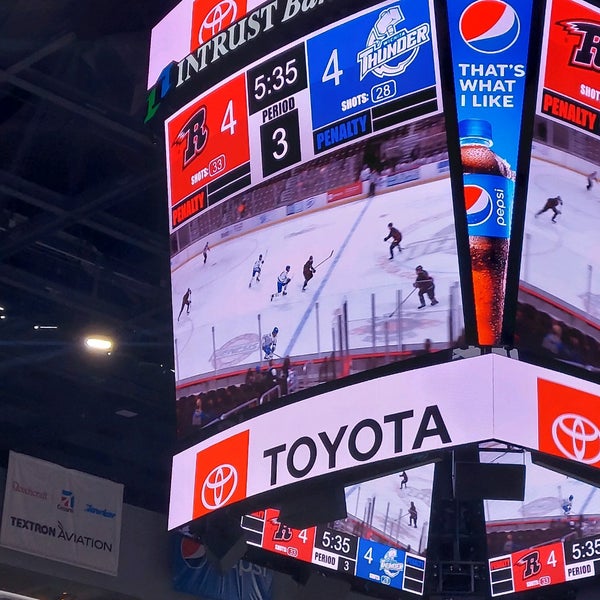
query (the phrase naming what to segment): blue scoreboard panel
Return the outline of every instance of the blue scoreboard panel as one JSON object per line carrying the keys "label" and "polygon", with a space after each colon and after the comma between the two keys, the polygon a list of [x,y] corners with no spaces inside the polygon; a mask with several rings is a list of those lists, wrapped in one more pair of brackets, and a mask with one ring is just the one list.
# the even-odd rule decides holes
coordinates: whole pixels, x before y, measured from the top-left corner
{"label": "blue scoreboard panel", "polygon": [[354,576],[389,587],[419,595],[423,595],[426,562],[424,557],[412,553],[403,548],[386,545],[376,541],[364,539],[351,533],[319,525],[315,527],[299,530],[294,529],[279,521],[279,512],[275,509],[268,509],[242,517],[242,528],[248,532],[247,541],[251,545],[324,568]]}

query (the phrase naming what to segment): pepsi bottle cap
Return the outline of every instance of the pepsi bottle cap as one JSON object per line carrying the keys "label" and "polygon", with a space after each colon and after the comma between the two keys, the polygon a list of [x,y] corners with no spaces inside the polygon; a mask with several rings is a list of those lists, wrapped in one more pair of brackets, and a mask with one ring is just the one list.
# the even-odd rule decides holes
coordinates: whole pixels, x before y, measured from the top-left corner
{"label": "pepsi bottle cap", "polygon": [[491,125],[488,121],[481,119],[465,119],[459,122],[459,138],[485,138],[491,141],[492,137],[492,129]]}

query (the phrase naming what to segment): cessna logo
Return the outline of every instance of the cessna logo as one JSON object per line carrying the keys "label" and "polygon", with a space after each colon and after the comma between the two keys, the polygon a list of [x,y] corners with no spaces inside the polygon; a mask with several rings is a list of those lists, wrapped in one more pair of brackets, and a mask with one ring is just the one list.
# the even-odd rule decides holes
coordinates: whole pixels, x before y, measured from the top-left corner
{"label": "cessna logo", "polygon": [[600,71],[600,23],[581,21],[563,21],[559,24],[570,33],[580,35],[580,43],[574,50],[570,61],[570,65]]}
{"label": "cessna logo", "polygon": [[[364,419],[352,426],[343,424],[335,433],[323,431],[317,434],[316,440],[309,436],[301,436],[289,445],[285,443],[265,450],[262,457],[270,460],[270,486],[278,485],[281,469],[286,469],[288,474],[295,479],[301,479],[308,476],[317,462],[317,458],[325,453],[327,458],[328,467],[331,471],[336,468],[339,453],[348,454],[356,463],[365,462],[376,459],[384,441],[384,436],[393,436],[394,454],[403,453],[404,443],[404,424],[415,417],[413,409],[402,412],[384,415],[383,424],[374,419]],[[421,449],[426,438],[435,437],[439,438],[442,444],[452,444],[451,439],[439,409],[436,405],[425,407],[411,446],[413,452]]]}
{"label": "cessna logo", "polygon": [[203,483],[201,492],[202,502],[207,509],[213,510],[219,508],[227,503],[232,497],[237,489],[238,477],[236,469],[232,465],[224,464],[213,469],[207,476]]}
{"label": "cessna logo", "polygon": [[552,425],[552,434],[553,440],[557,447],[567,458],[581,462],[585,464],[593,464],[600,460],[600,430],[596,424],[588,418],[574,413],[568,413],[559,416],[554,421]]}

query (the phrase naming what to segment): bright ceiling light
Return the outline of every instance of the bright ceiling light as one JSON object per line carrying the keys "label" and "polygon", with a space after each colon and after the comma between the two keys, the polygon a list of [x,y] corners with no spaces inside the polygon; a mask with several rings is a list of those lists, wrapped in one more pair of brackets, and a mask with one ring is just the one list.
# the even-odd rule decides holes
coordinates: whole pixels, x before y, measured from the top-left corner
{"label": "bright ceiling light", "polygon": [[113,343],[112,339],[106,336],[100,335],[92,335],[85,338],[85,344],[88,349],[96,351],[109,352],[113,349]]}

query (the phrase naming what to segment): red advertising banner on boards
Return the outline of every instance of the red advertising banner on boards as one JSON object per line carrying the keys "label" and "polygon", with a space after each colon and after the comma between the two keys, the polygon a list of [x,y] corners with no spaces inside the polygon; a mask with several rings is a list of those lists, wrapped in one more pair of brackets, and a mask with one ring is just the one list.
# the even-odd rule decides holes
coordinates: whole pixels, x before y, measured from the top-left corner
{"label": "red advertising banner on boards", "polygon": [[600,36],[600,10],[587,3],[582,3],[575,0],[553,0],[548,11],[544,44],[547,50],[543,78],[543,88],[540,92],[539,104],[538,108],[541,113],[589,133],[600,135],[600,124],[598,118],[600,111],[600,54],[598,46],[598,40]]}

